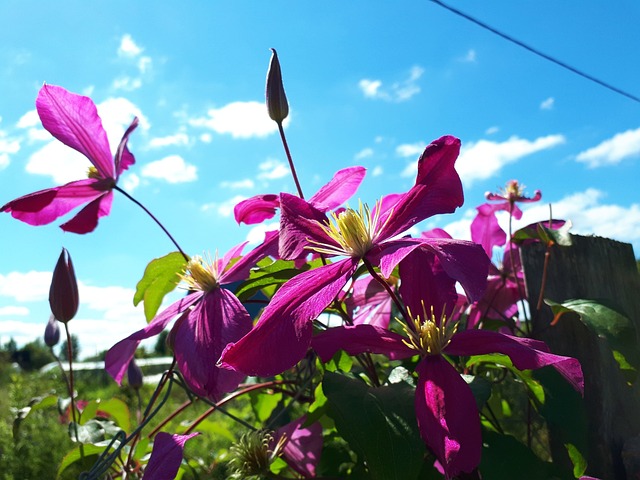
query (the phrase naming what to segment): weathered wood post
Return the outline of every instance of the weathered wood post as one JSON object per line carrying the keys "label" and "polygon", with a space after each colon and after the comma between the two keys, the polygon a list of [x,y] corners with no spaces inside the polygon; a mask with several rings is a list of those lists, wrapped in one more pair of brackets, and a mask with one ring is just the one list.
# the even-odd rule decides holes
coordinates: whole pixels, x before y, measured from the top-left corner
{"label": "weathered wood post", "polygon": [[[638,446],[640,438],[640,388],[638,380],[632,388],[623,377],[606,340],[597,336],[576,318],[564,315],[554,326],[550,325],[554,315],[546,304],[537,312],[536,305],[541,286],[546,245],[535,243],[520,248],[535,337],[546,342],[554,353],[575,357],[580,361],[585,375],[585,392],[584,401],[588,425],[587,435],[589,474],[604,479],[640,479],[640,450]],[[609,299],[619,306],[635,326],[636,332],[640,332],[640,281],[632,246],[605,238],[573,235],[573,246],[567,247],[552,246],[544,297],[559,303],[571,299]],[[550,438],[555,461],[561,461],[562,451],[553,447],[553,438]]]}

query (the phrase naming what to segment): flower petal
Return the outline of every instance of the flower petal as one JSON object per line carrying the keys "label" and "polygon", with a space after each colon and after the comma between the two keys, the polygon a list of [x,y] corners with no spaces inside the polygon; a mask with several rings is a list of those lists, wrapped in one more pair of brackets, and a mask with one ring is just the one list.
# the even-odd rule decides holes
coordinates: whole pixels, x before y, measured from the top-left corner
{"label": "flower petal", "polygon": [[306,428],[301,427],[306,421],[306,416],[304,416],[278,429],[275,433],[273,442],[271,446],[272,449],[282,436],[285,435],[287,440],[284,447],[283,456],[285,461],[297,472],[306,478],[311,477],[315,477],[315,470],[320,458],[323,444],[322,427],[319,422],[315,422]]}
{"label": "flower petal", "polygon": [[65,231],[80,234],[84,234],[92,232],[97,226],[99,218],[108,215],[110,211],[113,198],[112,192],[108,191],[84,207],[71,219],[60,226]]}
{"label": "flower petal", "polygon": [[440,356],[427,356],[417,366],[418,380],[415,403],[417,421],[422,438],[435,454],[449,479],[461,472],[472,472],[480,463],[482,442],[480,424],[476,403],[471,391],[467,384],[449,362]]}
{"label": "flower petal", "polygon": [[215,402],[219,400],[224,393],[234,390],[244,378],[243,374],[233,371],[217,368],[216,363],[227,344],[239,340],[252,329],[253,321],[242,304],[229,290],[219,288],[206,293],[200,302],[188,313],[186,318],[176,326],[173,345],[177,363],[186,381],[194,392]]}
{"label": "flower petal", "polygon": [[126,372],[128,365],[134,354],[137,347],[142,340],[159,334],[175,316],[185,311],[203,296],[202,292],[195,292],[174,303],[157,316],[147,325],[142,329],[132,334],[128,337],[115,344],[107,353],[105,359],[105,369],[119,385]]}
{"label": "flower petal", "polygon": [[36,102],[36,108],[45,129],[61,142],[85,155],[100,173],[103,178],[115,179],[116,175],[114,163],[106,134],[94,103],[89,97],[74,94],[61,87],[46,84],[40,89]]}
{"label": "flower petal", "polygon": [[[270,231],[265,233],[265,239],[262,244],[253,249],[252,251],[242,257],[227,270],[220,275],[220,284],[226,284],[238,281],[248,279],[250,269],[254,267],[258,261],[268,256],[276,256],[278,253],[278,231]],[[223,267],[226,268],[227,264],[234,258],[229,253],[225,258]],[[244,243],[240,245],[243,247]]]}
{"label": "flower petal", "polygon": [[312,322],[332,302],[357,268],[359,261],[349,258],[341,261],[299,274],[284,284],[276,293],[251,332],[236,343],[228,345],[224,351],[220,360],[220,365],[252,376],[270,376],[279,374],[293,366],[303,358],[310,344],[312,333]]}
{"label": "flower petal", "polygon": [[320,190],[309,199],[309,203],[322,212],[326,212],[334,209],[341,205],[354,195],[366,174],[366,168],[359,166],[355,166],[339,170],[327,184],[320,188]]}
{"label": "flower petal", "polygon": [[101,182],[94,179],[87,179],[71,182],[62,186],[38,191],[18,198],[9,202],[2,207],[0,211],[10,213],[13,217],[30,225],[38,226],[48,224],[79,206],[90,201],[94,200],[104,194],[104,189],[96,188],[101,186]]}
{"label": "flower petal", "polygon": [[125,132],[117,148],[114,161],[117,177],[131,165],[135,163],[135,158],[130,152],[127,145],[129,136],[137,127],[139,123],[139,119],[135,116],[130,125]]}
{"label": "flower petal", "polygon": [[263,195],[258,195],[242,201],[235,205],[234,210],[234,216],[237,223],[254,224],[261,223],[266,220],[273,218],[276,214],[276,210],[280,205],[280,200],[278,195],[274,194],[265,194]]}
{"label": "flower petal", "polygon": [[404,338],[400,335],[380,327],[365,324],[333,327],[313,336],[311,345],[323,362],[329,361],[338,350],[343,350],[351,356],[366,353],[383,354],[392,359],[401,359],[413,356],[418,353],[403,342]]}
{"label": "flower petal", "polygon": [[405,231],[417,223],[436,214],[451,213],[464,202],[462,186],[460,179],[454,167],[460,148],[460,140],[452,136],[444,136],[428,145],[418,161],[418,172],[415,185],[394,205],[392,211],[387,211],[381,220],[387,222],[379,235],[381,239],[391,238]]}
{"label": "flower petal", "polygon": [[306,201],[290,194],[282,193],[280,197],[281,214],[280,241],[279,247],[280,255],[283,259],[295,259],[308,252],[304,249],[309,245],[309,240],[333,245],[337,245],[335,241],[328,236],[319,224],[328,224],[328,219],[324,213]]}
{"label": "flower petal", "polygon": [[446,274],[461,283],[469,295],[474,300],[481,298],[486,287],[486,281],[490,261],[480,245],[469,241],[444,238],[434,238],[422,237],[420,238],[406,238],[385,242],[368,254],[374,264],[379,264],[383,275],[387,278],[399,262],[410,253],[418,247],[434,253],[438,258]]}
{"label": "flower petal", "polygon": [[391,297],[381,284],[370,276],[366,276],[355,281],[353,285],[353,294],[345,300],[345,305],[355,324],[369,324],[378,326],[383,328],[387,328],[391,320],[392,302]]}
{"label": "flower petal", "polygon": [[493,353],[501,353],[509,356],[515,367],[521,370],[535,369],[550,365],[566,378],[573,387],[582,394],[584,390],[584,378],[579,361],[573,358],[552,354],[545,343],[537,340],[506,335],[501,333],[485,330],[466,330],[457,332],[452,338],[449,344],[445,349],[445,353],[452,355],[479,355]]}
{"label": "flower petal", "polygon": [[190,439],[200,434],[197,432],[186,435],[174,435],[164,432],[159,432],[155,437],[151,456],[147,465],[143,476],[143,480],[173,480],[177,475],[183,456],[184,445]]}
{"label": "flower petal", "polygon": [[493,246],[500,246],[505,244],[507,239],[506,233],[499,225],[494,209],[488,204],[484,204],[477,207],[478,214],[472,222],[470,228],[472,241],[481,244],[490,258],[492,256]]}

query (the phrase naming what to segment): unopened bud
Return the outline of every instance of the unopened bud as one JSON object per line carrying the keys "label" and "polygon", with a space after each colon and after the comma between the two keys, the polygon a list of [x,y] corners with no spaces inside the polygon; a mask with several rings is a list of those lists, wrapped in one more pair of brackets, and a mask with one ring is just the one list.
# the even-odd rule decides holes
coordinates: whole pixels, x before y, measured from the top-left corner
{"label": "unopened bud", "polygon": [[132,358],[128,366],[127,372],[127,376],[128,384],[133,388],[137,390],[142,387],[143,383],[143,374],[140,367],[137,364],[133,358]]}
{"label": "unopened bud", "polygon": [[270,118],[279,124],[288,116],[289,108],[282,80],[281,70],[276,50],[271,48],[272,54],[269,69],[267,74],[266,89],[266,104]]}
{"label": "unopened bud", "polygon": [[60,337],[60,331],[58,322],[52,313],[50,317],[45,329],[44,337],[44,341],[47,346],[52,347],[56,345],[59,341]]}
{"label": "unopened bud", "polygon": [[57,320],[66,323],[74,317],[77,311],[79,303],[78,287],[71,258],[67,250],[63,248],[55,268],[53,274],[49,295],[49,301],[52,313]]}

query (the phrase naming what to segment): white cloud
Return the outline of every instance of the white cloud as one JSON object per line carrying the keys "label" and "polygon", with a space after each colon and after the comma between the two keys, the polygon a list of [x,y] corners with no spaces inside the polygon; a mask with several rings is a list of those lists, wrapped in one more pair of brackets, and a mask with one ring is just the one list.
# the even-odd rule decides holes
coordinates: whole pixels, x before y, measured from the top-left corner
{"label": "white cloud", "polygon": [[204,143],[211,143],[212,139],[212,135],[208,133],[204,133],[199,136],[200,141]]}
{"label": "white cloud", "polygon": [[461,59],[463,62],[474,63],[477,61],[477,54],[475,50],[474,49],[470,49],[462,59]]}
{"label": "white cloud", "polygon": [[[83,355],[91,355],[109,348],[118,341],[146,325],[142,308],[135,308],[132,301],[134,289],[117,286],[95,286],[78,281],[80,307],[73,321],[73,332],[79,337]],[[19,345],[29,342],[43,335],[48,313],[38,322],[38,316],[30,313],[30,309],[20,303],[45,303],[44,308],[48,311],[47,300],[52,273],[35,271],[25,272],[14,271],[4,275],[0,274],[0,296],[8,297],[19,304],[0,308],[0,314],[4,317],[0,323],[0,335],[1,339],[14,338]],[[18,318],[28,316],[32,317],[25,320]]]}
{"label": "white cloud", "polygon": [[[47,132],[43,130],[51,140],[31,155],[28,160],[25,169],[28,173],[50,176],[55,183],[62,184],[74,180],[86,178],[88,168],[90,164],[89,160],[80,153],[52,138]],[[149,129],[149,123],[138,107],[128,100],[123,98],[116,98],[112,97],[97,105],[98,112],[102,120],[103,126],[106,131],[112,155],[115,152],[123,134],[135,116],[139,118],[139,129]],[[135,131],[130,140],[135,141]]]}
{"label": "white cloud", "polygon": [[17,128],[26,128],[35,127],[40,125],[40,121],[36,108],[27,112],[21,116],[16,125]]}
{"label": "white cloud", "polygon": [[127,172],[120,178],[119,183],[122,188],[129,193],[131,193],[138,187],[140,183],[140,179],[137,174],[131,172]]}
{"label": "white cloud", "polygon": [[422,142],[419,142],[411,144],[401,144],[396,147],[396,154],[402,157],[413,157],[419,155],[425,150],[426,144]]}
{"label": "white cloud", "polygon": [[4,307],[0,307],[0,316],[8,316],[12,315],[21,316],[27,316],[29,313],[29,308],[22,306],[8,306]]}
{"label": "white cloud", "polygon": [[503,166],[518,161],[525,156],[563,144],[566,138],[562,135],[549,135],[544,137],[540,137],[532,141],[514,136],[503,142],[497,142],[485,140],[470,143],[463,147],[456,163],[456,168],[463,182],[468,186],[475,181],[490,178],[499,172]]}
{"label": "white cloud", "polygon": [[233,213],[235,205],[241,201],[246,199],[246,197],[239,195],[222,202],[214,202],[202,205],[200,209],[204,212],[212,211],[223,217],[230,217]]}
{"label": "white cloud", "polygon": [[152,59],[147,56],[143,56],[139,58],[137,65],[138,69],[141,74],[147,73],[147,72],[151,67],[152,63]]}
{"label": "white cloud", "polygon": [[421,91],[420,87],[417,83],[424,73],[424,69],[418,66],[413,66],[404,80],[391,84],[388,88],[384,88],[382,80],[363,79],[359,81],[358,85],[364,96],[368,98],[377,99],[394,102],[400,102],[408,100]]}
{"label": "white cloud", "polygon": [[197,168],[193,165],[186,163],[183,158],[178,155],[171,155],[162,159],[148,163],[142,167],[141,174],[144,177],[159,179],[163,180],[169,183],[180,183],[189,182],[197,180]]}
{"label": "white cloud", "polygon": [[117,90],[132,91],[139,89],[142,85],[142,80],[139,78],[133,78],[129,76],[123,76],[115,79],[112,84],[112,87]]}
{"label": "white cloud", "polygon": [[237,189],[250,189],[254,188],[255,184],[253,180],[249,179],[244,179],[237,181],[224,181],[220,183],[220,187],[234,190]]}
{"label": "white cloud", "polygon": [[354,159],[357,161],[365,159],[374,155],[374,150],[371,148],[365,148],[355,154]]}
{"label": "white cloud", "polygon": [[594,147],[582,152],[577,155],[576,160],[587,164],[589,168],[594,168],[607,165],[615,165],[627,158],[634,157],[640,155],[640,128],[633,130],[629,130],[617,134]]}
{"label": "white cloud", "polygon": [[279,230],[279,222],[273,222],[271,223],[265,223],[259,224],[251,228],[248,233],[246,239],[250,244],[255,245],[262,243],[264,241],[266,232],[270,231]]}
{"label": "white cloud", "polygon": [[289,167],[285,163],[275,159],[267,159],[267,160],[259,164],[258,168],[259,168],[260,173],[258,174],[258,178],[264,180],[273,180],[285,177],[289,174]]}
{"label": "white cloud", "polygon": [[496,133],[499,131],[499,127],[495,126],[491,126],[493,127],[489,127],[485,132],[487,135],[491,135]]}
{"label": "white cloud", "polygon": [[7,137],[4,131],[0,130],[0,170],[4,169],[9,165],[10,161],[10,155],[17,153],[20,149],[20,143],[18,140]]}
{"label": "white cloud", "polygon": [[550,97],[546,99],[540,104],[540,109],[545,110],[549,110],[553,109],[555,101],[554,97]]}
{"label": "white cloud", "polygon": [[373,168],[371,176],[375,177],[379,176],[383,174],[383,169],[381,166],[377,166]]}
{"label": "white cloud", "polygon": [[157,137],[150,140],[148,146],[151,148],[159,148],[169,146],[183,146],[188,145],[189,141],[189,136],[185,133],[181,132],[173,135],[162,137]]}
{"label": "white cloud", "polygon": [[[228,134],[235,138],[265,137],[273,133],[277,132],[278,128],[276,123],[269,118],[266,107],[263,102],[251,101],[244,102],[236,101],[217,109],[213,108],[208,110],[207,116],[190,120],[190,124],[194,126],[208,128],[219,134]],[[291,115],[283,123],[286,127],[289,123]]]}
{"label": "white cloud", "polygon": [[122,36],[118,50],[118,55],[122,57],[136,57],[142,53],[143,49],[136,44],[130,34],[126,34]]}

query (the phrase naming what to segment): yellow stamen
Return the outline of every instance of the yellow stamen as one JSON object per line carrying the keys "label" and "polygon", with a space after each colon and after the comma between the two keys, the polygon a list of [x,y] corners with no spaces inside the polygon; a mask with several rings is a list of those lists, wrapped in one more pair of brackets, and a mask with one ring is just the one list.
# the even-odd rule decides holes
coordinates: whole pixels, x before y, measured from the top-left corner
{"label": "yellow stamen", "polygon": [[88,178],[95,179],[101,179],[103,178],[95,166],[90,166],[88,169],[87,174]]}
{"label": "yellow stamen", "polygon": [[368,206],[360,202],[358,210],[348,208],[338,214],[332,211],[330,222],[319,224],[325,233],[339,245],[335,245],[309,240],[313,244],[310,248],[316,252],[331,255],[345,255],[358,258],[362,258],[373,246],[377,236],[384,225],[379,225],[379,215],[380,209],[378,204],[373,217]]}
{"label": "yellow stamen", "polygon": [[207,292],[219,287],[218,257],[217,259],[217,252],[213,262],[209,256],[206,262],[199,256],[192,256],[187,265],[185,274],[181,275],[181,279],[185,282],[190,290],[197,290]]}
{"label": "yellow stamen", "polygon": [[432,306],[430,314],[427,314],[424,303],[422,303],[422,315],[413,316],[409,308],[407,309],[411,321],[410,325],[400,322],[409,340],[402,340],[407,346],[419,352],[423,355],[439,355],[449,343],[454,334],[456,333],[458,324],[455,322],[452,326],[447,320],[443,311],[439,323],[436,318]]}

